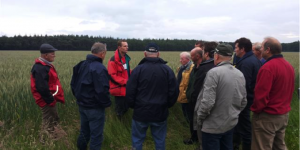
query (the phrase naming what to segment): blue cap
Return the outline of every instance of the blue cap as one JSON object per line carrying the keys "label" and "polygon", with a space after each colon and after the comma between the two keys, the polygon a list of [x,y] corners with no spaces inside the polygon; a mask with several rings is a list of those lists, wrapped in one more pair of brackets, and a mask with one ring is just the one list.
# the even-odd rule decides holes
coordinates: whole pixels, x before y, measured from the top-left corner
{"label": "blue cap", "polygon": [[150,43],[146,46],[145,51],[152,52],[158,52],[159,50],[158,44],[157,46],[155,43]]}

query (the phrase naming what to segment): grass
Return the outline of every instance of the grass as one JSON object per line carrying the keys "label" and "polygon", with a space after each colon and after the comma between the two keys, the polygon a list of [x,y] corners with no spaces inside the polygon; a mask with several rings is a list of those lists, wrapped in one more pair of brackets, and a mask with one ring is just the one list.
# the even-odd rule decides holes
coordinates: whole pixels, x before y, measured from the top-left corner
{"label": "grass", "polygon": [[[63,129],[67,132],[66,138],[58,141],[53,141],[47,140],[46,144],[42,145],[39,141],[38,135],[41,122],[41,113],[31,94],[30,87],[30,71],[35,59],[39,56],[39,52],[35,51],[0,51],[0,143],[0,149],[3,150],[29,150],[33,149],[48,150],[76,149],[76,142],[80,126],[80,120],[75,98],[73,96],[70,89],[70,83],[72,72],[72,67],[80,61],[85,59],[87,52],[68,52],[58,51],[54,64],[56,68],[65,93],[66,105],[58,104],[58,111]],[[107,150],[127,150],[131,149],[131,127],[132,109],[125,115],[125,119],[121,122],[117,119],[114,113],[114,102],[111,107],[106,109],[106,119],[104,131],[104,139],[102,149]],[[166,147],[170,150],[178,149],[183,150],[191,150],[195,149],[197,145],[184,145],[182,141],[189,136],[189,128],[183,116],[180,105],[178,103],[170,109],[170,114],[168,118],[168,129],[166,141]],[[284,53],[285,58],[294,66],[297,73],[297,80],[292,103],[292,110],[290,114],[289,124],[286,131],[286,141],[287,145],[290,150],[298,149],[299,145],[299,100],[296,90],[299,86],[299,53]],[[175,71],[179,64],[179,52],[162,52],[160,57],[169,62],[168,65]],[[143,57],[143,52],[129,52],[131,59],[131,67],[134,68]],[[144,145],[144,150],[150,150],[154,149],[154,144],[149,130]],[[114,52],[108,52],[104,63],[105,65]]]}

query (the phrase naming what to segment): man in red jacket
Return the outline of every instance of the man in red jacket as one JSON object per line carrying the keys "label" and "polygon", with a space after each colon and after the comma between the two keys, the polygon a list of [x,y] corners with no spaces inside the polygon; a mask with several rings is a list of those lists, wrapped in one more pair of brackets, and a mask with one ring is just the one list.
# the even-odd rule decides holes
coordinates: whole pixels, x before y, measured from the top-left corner
{"label": "man in red jacket", "polygon": [[281,54],[282,48],[280,43],[276,38],[268,37],[263,40],[262,46],[262,56],[266,60],[265,64],[261,67],[258,74],[255,88],[254,93],[254,99],[253,104],[251,107],[251,111],[253,111],[252,122],[252,144],[251,146],[252,150],[280,149],[287,149],[284,141],[285,134],[285,130],[288,123],[288,116],[291,109],[290,104],[292,99],[292,95],[294,90],[295,77],[295,73],[293,67],[285,60]]}
{"label": "man in red jacket", "polygon": [[[57,73],[52,63],[54,61],[56,49],[49,44],[42,44],[40,48],[41,56],[35,60],[35,63],[32,68],[31,73],[31,91],[35,100],[37,105],[41,108],[42,114],[42,133],[45,132],[50,135],[50,137],[55,139],[60,137],[60,133],[66,134],[58,125],[59,119],[56,106],[56,102],[65,103],[63,90],[57,75]],[[41,140],[43,140],[42,138],[41,136]],[[45,141],[40,141],[43,142]]]}
{"label": "man in red jacket", "polygon": [[108,63],[108,72],[110,76],[110,80],[109,83],[110,87],[109,91],[111,95],[115,96],[115,110],[119,119],[128,111],[128,105],[126,101],[126,86],[128,79],[130,75],[130,66],[129,64],[130,58],[127,54],[128,50],[128,45],[127,41],[123,40],[119,40],[121,41],[118,41],[118,47],[116,51],[115,52],[114,56],[112,56]]}

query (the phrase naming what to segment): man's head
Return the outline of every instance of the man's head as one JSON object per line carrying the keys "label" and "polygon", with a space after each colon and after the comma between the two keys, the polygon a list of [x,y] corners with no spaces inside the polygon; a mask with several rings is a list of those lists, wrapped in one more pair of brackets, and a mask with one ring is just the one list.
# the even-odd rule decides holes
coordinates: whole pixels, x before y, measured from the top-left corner
{"label": "man's head", "polygon": [[197,41],[195,44],[195,48],[198,47],[202,49],[204,48],[204,42],[202,41]]}
{"label": "man's head", "polygon": [[219,43],[213,42],[206,42],[204,45],[204,50],[203,61],[205,61],[211,58],[213,58],[214,52],[214,51],[216,48],[218,44]]}
{"label": "man's head", "polygon": [[272,37],[266,37],[263,42],[262,45],[262,57],[267,60],[269,58],[274,55],[276,55],[281,54],[282,50],[282,46],[280,42],[276,39]]}
{"label": "man's head", "polygon": [[189,52],[181,52],[180,55],[180,62],[182,65],[186,65],[191,59],[191,56]]}
{"label": "man's head", "polygon": [[91,53],[96,56],[102,59],[103,61],[104,59],[105,58],[107,49],[106,48],[106,44],[101,43],[99,42],[95,42],[91,48]]}
{"label": "man's head", "polygon": [[145,48],[145,52],[144,53],[145,57],[159,57],[159,49],[158,45],[157,45],[154,43],[149,43]]}
{"label": "man's head", "polygon": [[55,51],[56,51],[58,50],[51,45],[46,43],[45,43],[41,45],[40,48],[41,57],[50,62],[53,62],[55,57]]}
{"label": "man's head", "polygon": [[203,52],[203,50],[201,48],[197,47],[193,49],[192,48],[190,55],[191,53],[191,58],[194,63],[198,65],[202,62]]}
{"label": "man's head", "polygon": [[231,45],[227,44],[219,44],[216,48],[214,54],[214,64],[216,65],[223,61],[230,61],[233,54],[233,49]]}
{"label": "man's head", "polygon": [[128,44],[126,40],[119,40],[117,44],[119,52],[122,54],[120,55],[125,55],[128,51],[128,47],[129,49]]}
{"label": "man's head", "polygon": [[252,50],[252,44],[250,40],[246,38],[242,37],[242,38],[236,40],[235,43],[235,50],[236,56],[240,57],[240,58],[242,57],[248,52]]}
{"label": "man's head", "polygon": [[260,42],[257,42],[253,44],[252,47],[252,51],[257,58],[261,59],[262,55],[261,44]]}

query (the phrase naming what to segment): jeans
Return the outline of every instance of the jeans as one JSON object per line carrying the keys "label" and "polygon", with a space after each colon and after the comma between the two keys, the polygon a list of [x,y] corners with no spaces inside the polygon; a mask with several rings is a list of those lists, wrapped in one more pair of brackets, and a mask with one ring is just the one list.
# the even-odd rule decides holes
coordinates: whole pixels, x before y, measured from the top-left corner
{"label": "jeans", "polygon": [[115,96],[115,110],[117,114],[117,116],[122,116],[128,111],[129,107],[127,103],[126,98],[125,96]]}
{"label": "jeans", "polygon": [[90,109],[79,106],[80,117],[81,121],[81,125],[80,134],[77,141],[77,145],[78,149],[82,150],[86,150],[89,142],[90,140],[90,150],[97,150],[101,149],[101,145],[103,140],[103,132],[105,117],[105,108]]}
{"label": "jeans", "polygon": [[133,120],[132,121],[132,144],[133,150],[142,150],[143,143],[145,139],[147,130],[150,125],[152,136],[155,142],[155,149],[158,150],[165,150],[165,141],[167,130],[167,121],[159,122],[141,122]]}
{"label": "jeans", "polygon": [[232,129],[228,131],[227,132],[218,134],[214,134],[202,132],[202,146],[203,150],[232,150],[233,148],[232,138],[233,136],[233,129]]}

